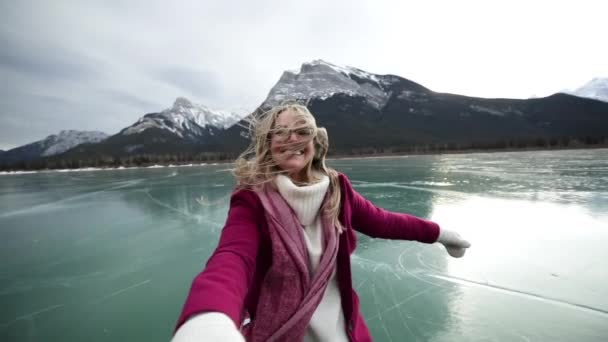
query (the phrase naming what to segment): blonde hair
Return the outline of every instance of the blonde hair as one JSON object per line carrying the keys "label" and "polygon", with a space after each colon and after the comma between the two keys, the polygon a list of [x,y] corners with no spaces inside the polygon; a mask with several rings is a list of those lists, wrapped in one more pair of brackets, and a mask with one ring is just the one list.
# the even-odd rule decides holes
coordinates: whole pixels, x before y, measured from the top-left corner
{"label": "blonde hair", "polygon": [[294,103],[280,105],[260,114],[251,115],[249,119],[249,135],[251,139],[250,146],[235,160],[235,166],[232,171],[236,179],[238,189],[249,189],[255,191],[260,191],[266,186],[274,186],[274,180],[277,175],[287,173],[281,169],[272,158],[270,147],[270,143],[276,120],[281,113],[291,111],[296,114],[296,120],[311,129],[313,134],[307,139],[296,144],[300,145],[306,144],[312,139],[315,151],[312,159],[305,167],[305,178],[307,182],[319,181],[319,174],[327,175],[330,181],[328,195],[321,210],[322,215],[327,216],[340,234],[344,230],[338,219],[341,196],[338,172],[326,166],[325,161],[329,146],[329,141],[326,129],[322,127],[317,127],[315,119],[306,106]]}

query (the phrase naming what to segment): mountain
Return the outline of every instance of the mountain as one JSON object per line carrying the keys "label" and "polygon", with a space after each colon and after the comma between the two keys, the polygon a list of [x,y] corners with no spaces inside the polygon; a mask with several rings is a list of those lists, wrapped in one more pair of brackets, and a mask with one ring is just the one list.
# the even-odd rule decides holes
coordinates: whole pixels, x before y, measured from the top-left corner
{"label": "mountain", "polygon": [[221,145],[218,134],[239,121],[249,113],[242,112],[231,112],[211,109],[203,105],[194,104],[184,97],[178,97],[172,107],[157,113],[146,114],[134,123],[99,144],[81,146],[66,152],[60,157],[73,158],[87,158],[92,156],[103,157],[117,157],[144,154],[155,154],[194,153],[201,150],[202,145],[210,146],[215,150],[220,149],[215,145]]}
{"label": "mountain", "polygon": [[566,93],[577,96],[582,97],[594,99],[606,102],[608,102],[608,78],[595,78],[584,85],[573,91],[566,91]]}
{"label": "mountain", "polygon": [[97,143],[102,141],[108,137],[108,134],[98,131],[87,131],[63,130],[57,135],[51,135],[40,142],[47,147],[41,154],[41,156],[50,156],[59,154],[81,144],[88,143]]}
{"label": "mountain", "polygon": [[[523,100],[515,99],[487,99],[434,92],[426,87],[399,76],[371,74],[356,68],[339,66],[320,60],[302,65],[299,71],[285,71],[256,112],[262,112],[283,101],[296,100],[307,104],[320,126],[325,126],[330,133],[331,145],[330,151],[336,153],[370,153],[374,151],[407,151],[430,146],[445,148],[483,148],[520,147],[532,144],[563,144],[574,138],[592,142],[606,138],[608,130],[608,104],[565,94],[555,94],[548,97]],[[224,141],[234,149],[242,148],[247,142],[243,139],[238,144],[239,137],[245,136],[244,123],[226,129]]]}
{"label": "mountain", "polygon": [[[499,148],[544,147],[560,147],[608,144],[608,103],[596,100],[560,93],[541,98],[525,99],[481,98],[436,92],[410,80],[396,75],[378,75],[352,67],[340,66],[321,60],[315,60],[294,71],[285,71],[260,105],[251,115],[257,115],[284,101],[293,100],[306,104],[314,115],[319,126],[326,127],[330,135],[330,154],[371,154],[379,152],[398,153],[404,152]],[[179,97],[171,108],[155,113],[146,114],[132,125],[98,143],[80,145],[61,154],[50,157],[39,166],[71,167],[174,162],[202,161],[235,158],[249,143],[247,128],[249,118],[245,114],[214,111]]]}
{"label": "mountain", "polygon": [[44,139],[6,151],[0,155],[0,161],[5,162],[26,161],[43,157],[47,157],[60,154],[78,145],[86,143],[97,143],[102,141],[108,137],[105,133],[97,131],[86,131],[64,130],[57,134],[50,135]]}
{"label": "mountain", "polygon": [[[386,89],[391,84],[397,81],[398,77],[375,75],[356,68],[339,66],[320,60],[316,60],[310,63],[304,63],[299,71],[285,71],[277,83],[270,91],[268,96],[262,105],[263,108],[268,108],[287,100],[300,99],[308,99],[325,100],[337,94],[365,98],[370,105],[379,110],[386,104],[390,96]],[[407,82],[412,90],[421,91],[429,90],[415,83],[399,78],[402,81]]]}
{"label": "mountain", "polygon": [[240,120],[245,115],[224,111],[212,110],[200,104],[194,104],[185,98],[179,97],[175,101],[172,107],[159,113],[148,114],[139,119],[135,124],[122,130],[119,134],[126,135],[138,134],[150,128],[156,128],[166,130],[184,139],[196,140],[208,134],[212,134],[211,128],[215,128],[224,129],[229,127]]}

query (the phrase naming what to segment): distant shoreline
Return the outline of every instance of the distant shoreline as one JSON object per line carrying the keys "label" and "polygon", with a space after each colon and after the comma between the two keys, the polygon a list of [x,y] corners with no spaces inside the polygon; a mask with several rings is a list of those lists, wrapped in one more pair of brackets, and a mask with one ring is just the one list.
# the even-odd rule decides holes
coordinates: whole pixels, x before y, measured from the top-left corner
{"label": "distant shoreline", "polygon": [[526,148],[515,148],[493,149],[476,149],[454,150],[408,152],[390,153],[383,153],[355,155],[349,155],[345,154],[341,155],[333,155],[325,160],[361,159],[378,159],[426,155],[437,155],[468,154],[494,153],[527,152],[555,151],[576,150],[589,150],[608,149],[608,145],[591,145],[593,146],[569,147],[541,148],[534,147]]}
{"label": "distant shoreline", "polygon": [[[406,158],[410,156],[471,154],[491,153],[530,152],[555,151],[582,150],[591,150],[608,149],[608,145],[603,145],[599,146],[562,147],[550,148],[531,148],[489,149],[448,150],[442,151],[424,151],[410,152],[363,154],[359,155],[341,154],[329,156],[326,160],[330,161],[335,160],[366,159],[377,159]],[[105,171],[114,171],[144,169],[170,168],[199,167],[232,164],[235,160],[220,160],[209,163],[186,163],[178,164],[174,163],[168,164],[155,164],[135,166],[105,167],[89,167],[66,169],[17,170],[9,171],[0,171],[0,176],[5,175],[14,175],[44,173],[55,172],[82,172]]]}
{"label": "distant shoreline", "polygon": [[205,163],[172,164],[165,165],[157,164],[144,166],[114,167],[88,167],[68,169],[53,169],[31,170],[5,171],[0,171],[0,175],[34,174],[37,173],[48,173],[55,172],[59,173],[82,172],[109,171],[119,171],[126,170],[147,169],[174,168],[198,167],[205,166],[212,166],[229,163],[225,161],[219,161],[221,162]]}

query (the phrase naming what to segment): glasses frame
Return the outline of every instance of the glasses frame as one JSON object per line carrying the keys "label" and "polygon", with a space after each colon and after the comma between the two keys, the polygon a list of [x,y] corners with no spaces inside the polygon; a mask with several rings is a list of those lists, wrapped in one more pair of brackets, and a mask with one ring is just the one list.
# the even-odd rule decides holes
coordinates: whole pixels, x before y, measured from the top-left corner
{"label": "glasses frame", "polygon": [[273,128],[270,133],[270,136],[280,141],[285,141],[289,139],[294,132],[300,138],[306,138],[311,137],[314,133],[314,128],[307,126],[299,126],[301,127],[291,128],[283,127]]}

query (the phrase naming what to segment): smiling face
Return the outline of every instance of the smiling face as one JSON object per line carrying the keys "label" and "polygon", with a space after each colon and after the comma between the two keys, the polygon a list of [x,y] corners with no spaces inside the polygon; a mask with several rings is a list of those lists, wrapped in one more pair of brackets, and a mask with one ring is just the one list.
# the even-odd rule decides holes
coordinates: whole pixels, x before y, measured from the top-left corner
{"label": "smiling face", "polygon": [[293,180],[299,182],[303,182],[307,181],[307,168],[313,158],[315,152],[313,142],[314,128],[299,114],[293,110],[288,109],[278,115],[271,131],[271,141],[270,148],[273,161],[280,169],[286,171],[288,176]]}

